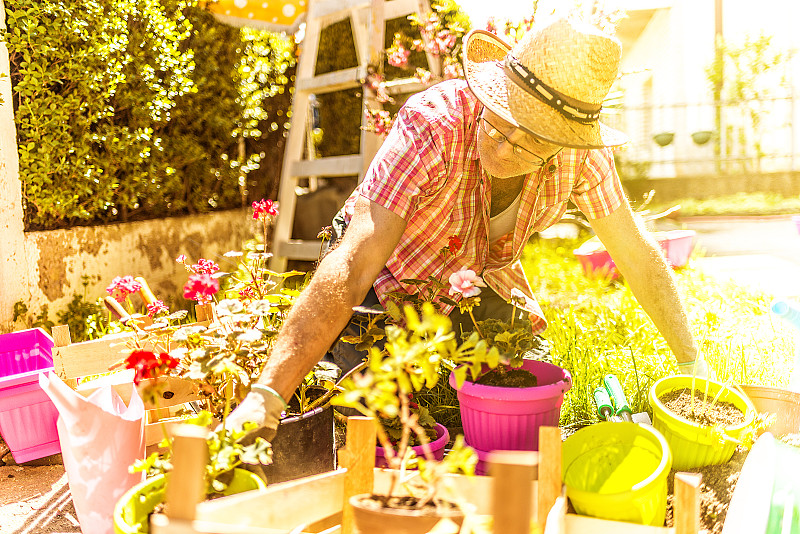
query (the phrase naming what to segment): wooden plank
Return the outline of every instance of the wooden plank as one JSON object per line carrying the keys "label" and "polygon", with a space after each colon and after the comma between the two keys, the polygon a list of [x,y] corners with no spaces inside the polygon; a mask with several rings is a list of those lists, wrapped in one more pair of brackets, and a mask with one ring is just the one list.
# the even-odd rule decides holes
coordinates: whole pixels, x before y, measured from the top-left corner
{"label": "wooden plank", "polygon": [[[604,520],[591,517],[572,514],[567,514],[565,520],[565,529],[564,534],[584,534],[588,533],[595,534],[674,534],[676,531],[672,528],[641,525],[632,523]],[[549,534],[551,530],[547,529],[544,533]]]}
{"label": "wooden plank", "polygon": [[333,471],[269,486],[262,490],[252,491],[200,503],[197,508],[197,520],[237,525],[257,525],[270,528],[290,530],[296,527],[325,519],[342,511],[345,472],[344,468]]}
{"label": "wooden plank", "polygon": [[322,26],[333,24],[330,20],[335,22],[343,19],[349,16],[352,9],[365,9],[369,7],[369,2],[365,0],[325,0],[327,1],[310,2],[308,19],[315,18],[320,19],[327,23]]}
{"label": "wooden plank", "polygon": [[540,459],[538,473],[539,478],[537,506],[537,522],[543,529],[549,511],[553,506],[561,493],[562,483],[561,462],[562,443],[560,429],[556,427],[539,427],[539,443]]}
{"label": "wooden plank", "polygon": [[358,175],[361,170],[362,162],[363,158],[359,155],[346,155],[344,156],[335,156],[320,158],[312,160],[301,160],[293,162],[290,169],[291,177],[295,178],[313,176],[324,176],[329,177]]}
{"label": "wooden plank", "polygon": [[275,256],[294,258],[299,260],[316,261],[319,257],[322,241],[320,240],[292,240],[286,241],[279,241],[274,244]]}
{"label": "wooden plank", "polygon": [[173,468],[166,485],[165,502],[166,514],[170,519],[191,520],[195,519],[197,504],[205,499],[206,494],[205,471],[208,461],[207,428],[190,425],[177,425],[172,430],[174,436],[172,461]]}
{"label": "wooden plank", "polygon": [[702,475],[697,473],[692,473],[680,472],[675,474],[674,481],[674,522],[676,534],[697,534],[700,529],[700,488],[702,480]]}
{"label": "wooden plank", "polygon": [[[68,325],[57,325],[52,328],[52,335],[54,342],[54,347],[64,347],[72,344],[70,331]],[[77,387],[78,383],[77,379],[73,378],[66,378],[62,377],[65,383],[73,389]],[[55,374],[58,374],[57,370]]]}
{"label": "wooden plank", "polygon": [[[176,377],[163,377],[159,379],[161,395],[156,403],[144,399],[144,406],[146,410],[150,410],[171,407],[198,400],[197,389],[197,384],[192,380]],[[98,389],[110,385],[119,395],[126,405],[129,404],[133,388],[133,370],[123,370],[80,383],[75,390],[86,398]],[[146,387],[154,381],[149,379],[141,382],[142,387]]]}
{"label": "wooden plank", "polygon": [[353,510],[349,503],[350,498],[355,495],[373,492],[374,482],[374,468],[377,433],[374,419],[366,417],[350,416],[347,422],[347,442],[345,447],[339,450],[339,463],[348,470],[344,482],[342,500],[342,534],[353,534],[355,530]]}
{"label": "wooden plank", "polygon": [[536,472],[536,467],[539,459],[537,452],[521,451],[496,451],[489,454],[489,473],[494,479],[494,486],[491,495],[492,511],[494,518],[493,531],[497,534],[529,534],[533,510],[532,504],[533,486],[532,482]]}
{"label": "wooden plank", "polygon": [[[54,347],[52,351],[55,371],[61,379],[80,377],[108,372],[111,366],[122,361],[132,349],[129,343],[135,339],[136,334],[129,332],[110,335],[96,340],[77,343],[62,347]],[[144,350],[154,350],[153,346],[145,343]]]}
{"label": "wooden plank", "polygon": [[416,0],[392,0],[384,2],[383,8],[384,14],[384,20],[391,20],[397,18],[404,17],[417,12],[418,6]]}
{"label": "wooden plank", "polygon": [[[163,514],[155,514],[151,516],[150,525],[150,532],[153,534],[287,534],[287,529],[277,529],[252,526],[231,525],[226,523],[217,523],[201,521],[191,521],[171,519]],[[310,532],[303,531],[291,534],[310,534]]]}
{"label": "wooden plank", "polygon": [[298,92],[303,92],[321,94],[344,90],[359,87],[362,79],[366,76],[366,68],[359,66],[331,72],[306,78],[297,78],[296,86]]}

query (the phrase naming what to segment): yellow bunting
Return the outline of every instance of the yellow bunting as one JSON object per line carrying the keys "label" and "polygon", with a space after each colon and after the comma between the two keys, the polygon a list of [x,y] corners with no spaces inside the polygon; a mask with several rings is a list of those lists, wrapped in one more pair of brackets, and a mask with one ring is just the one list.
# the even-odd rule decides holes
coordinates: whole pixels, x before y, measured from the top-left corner
{"label": "yellow bunting", "polygon": [[200,2],[201,6],[205,5],[215,16],[220,21],[237,27],[249,27],[279,32],[295,33],[304,20],[307,9],[307,0],[219,0],[215,2]]}

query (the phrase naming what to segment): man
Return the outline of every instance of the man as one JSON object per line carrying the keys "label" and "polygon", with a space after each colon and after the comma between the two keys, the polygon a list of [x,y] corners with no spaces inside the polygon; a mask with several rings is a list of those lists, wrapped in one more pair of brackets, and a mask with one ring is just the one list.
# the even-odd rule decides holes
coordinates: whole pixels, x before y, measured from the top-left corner
{"label": "man", "polygon": [[[276,429],[282,408],[304,376],[326,352],[351,319],[352,308],[373,297],[384,304],[392,291],[415,292],[417,288],[399,282],[408,278],[425,279],[430,275],[445,279],[456,270],[471,269],[483,277],[491,300],[509,301],[512,289],[523,291],[535,334],[547,327],[518,261],[530,235],[559,221],[571,199],[587,216],[638,300],[669,344],[682,370],[691,373],[697,350],[671,272],[659,248],[633,214],[619,182],[610,148],[627,142],[625,135],[598,122],[601,105],[618,73],[621,43],[591,27],[560,19],[528,33],[513,49],[488,32],[472,31],[464,41],[465,80],[445,81],[413,97],[403,107],[362,183],[346,203],[340,220],[347,229],[340,243],[321,262],[309,286],[297,300],[280,333],[271,356],[257,384],[227,420],[234,424],[253,419],[268,429]],[[462,245],[455,257],[439,253],[454,238]],[[345,368],[356,364],[339,355]],[[697,361],[702,374],[706,363]]]}

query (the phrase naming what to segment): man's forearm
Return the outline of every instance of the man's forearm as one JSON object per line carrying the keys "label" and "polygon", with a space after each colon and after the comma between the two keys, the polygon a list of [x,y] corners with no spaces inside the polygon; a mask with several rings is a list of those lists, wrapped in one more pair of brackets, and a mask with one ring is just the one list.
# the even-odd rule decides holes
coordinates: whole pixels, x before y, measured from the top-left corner
{"label": "man's forearm", "polygon": [[685,308],[680,298],[671,269],[661,257],[660,250],[654,250],[658,257],[647,263],[642,267],[623,272],[625,278],[638,302],[649,316],[667,342],[678,362],[691,361],[695,359],[697,354],[697,347],[689,327],[689,322]]}
{"label": "man's forearm", "polygon": [[[298,298],[281,329],[269,358],[258,381],[275,389],[283,398],[288,400],[304,377],[322,357],[336,339],[351,317],[353,308],[363,300],[362,288],[355,287],[351,278],[347,276],[347,272],[336,267],[343,265],[333,257],[328,257],[317,272],[309,285]],[[364,295],[369,288],[363,290]]]}

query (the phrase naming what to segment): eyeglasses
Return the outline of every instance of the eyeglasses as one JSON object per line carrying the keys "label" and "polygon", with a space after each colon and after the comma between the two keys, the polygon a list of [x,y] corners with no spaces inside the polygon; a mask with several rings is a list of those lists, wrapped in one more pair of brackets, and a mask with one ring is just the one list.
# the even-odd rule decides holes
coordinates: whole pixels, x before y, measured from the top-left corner
{"label": "eyeglasses", "polygon": [[485,118],[481,117],[483,124],[483,129],[490,138],[500,144],[506,142],[510,144],[515,155],[524,161],[542,166],[546,163],[546,160],[527,149],[517,144],[511,142],[506,135],[503,134]]}

